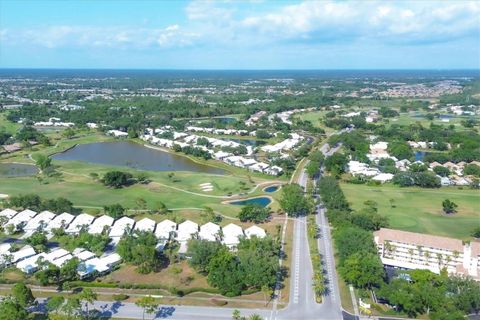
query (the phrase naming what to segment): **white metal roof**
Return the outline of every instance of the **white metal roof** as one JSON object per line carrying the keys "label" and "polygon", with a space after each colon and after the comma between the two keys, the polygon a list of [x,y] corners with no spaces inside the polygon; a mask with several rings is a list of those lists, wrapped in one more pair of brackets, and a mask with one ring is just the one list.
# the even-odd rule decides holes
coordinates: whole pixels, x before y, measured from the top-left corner
{"label": "white metal roof", "polygon": [[157,226],[155,232],[155,236],[160,239],[169,239],[171,232],[175,231],[177,226],[176,223],[170,220],[166,219],[157,224]]}
{"label": "white metal roof", "polygon": [[110,267],[122,261],[122,259],[120,255],[116,253],[111,253],[113,254],[106,255],[101,257],[100,259],[101,263],[102,263],[107,266]]}
{"label": "white metal roof", "polygon": [[216,241],[220,230],[220,226],[211,222],[208,222],[200,227],[199,238],[205,240],[212,241]]}
{"label": "white metal roof", "polygon": [[0,255],[3,254],[7,254],[11,253],[9,251],[11,247],[11,244],[9,243],[1,243],[0,246]]}
{"label": "white metal roof", "polygon": [[7,225],[13,224],[16,228],[19,224],[26,223],[31,219],[37,214],[36,212],[28,209],[27,209],[20,212],[8,221],[6,225]]}
{"label": "white metal roof", "polygon": [[70,223],[72,222],[75,217],[75,216],[69,213],[65,212],[59,215],[58,215],[50,221],[46,229],[50,230],[63,227],[63,228],[67,228]]}
{"label": "white metal roof", "polygon": [[36,271],[38,267],[38,260],[45,255],[44,253],[40,253],[29,257],[20,261],[16,263],[16,267],[22,271],[22,272],[29,273]]}
{"label": "white metal roof", "polygon": [[248,239],[249,239],[253,236],[255,236],[259,238],[264,238],[266,235],[266,233],[264,229],[254,225],[245,230],[245,234]]}
{"label": "white metal roof", "polygon": [[198,224],[192,221],[188,220],[187,220],[178,225],[177,236],[177,240],[180,241],[185,241],[191,238],[191,236],[197,232],[198,232]]}
{"label": "white metal roof", "polygon": [[89,229],[89,233],[94,234],[100,234],[103,230],[105,226],[111,227],[114,221],[114,219],[113,218],[107,215],[103,215],[97,218],[96,218],[94,222],[90,225]]}
{"label": "white metal roof", "polygon": [[79,232],[81,228],[85,225],[89,226],[95,218],[95,217],[85,213],[81,213],[83,214],[78,215],[71,223],[65,232],[70,233],[75,233]]}
{"label": "white metal roof", "polygon": [[153,232],[155,228],[156,222],[153,220],[149,218],[143,218],[135,223],[135,230],[142,231],[146,231]]}
{"label": "white metal roof", "polygon": [[63,265],[64,264],[73,258],[72,254],[68,253],[67,255],[61,257],[54,260],[53,261],[52,263],[58,267],[62,267]]}
{"label": "white metal roof", "polygon": [[23,247],[18,251],[12,253],[12,263],[15,263],[21,260],[32,256],[36,254],[35,250],[31,247],[31,246],[27,245]]}
{"label": "white metal roof", "polygon": [[58,249],[54,249],[45,255],[45,260],[49,261],[49,262],[53,263],[53,261],[57,259],[67,255],[70,254],[68,251],[62,248],[56,248]]}
{"label": "white metal roof", "polygon": [[0,216],[3,216],[9,219],[13,218],[17,213],[17,211],[9,208],[3,209],[5,210],[0,211]]}
{"label": "white metal roof", "polygon": [[124,235],[125,230],[133,228],[136,222],[132,219],[127,217],[123,217],[114,222],[114,223],[110,231],[109,236],[112,237],[120,237]]}
{"label": "white metal roof", "polygon": [[37,215],[33,218],[28,221],[24,228],[25,231],[32,231],[36,230],[44,224],[45,229],[46,227],[51,220],[55,217],[55,214],[49,211],[42,211]]}
{"label": "white metal roof", "polygon": [[235,224],[230,223],[230,224],[222,228],[223,234],[224,235],[223,242],[225,244],[228,246],[234,246],[238,244],[239,242],[239,237],[244,236],[243,231],[241,227]]}
{"label": "white metal roof", "polygon": [[95,257],[95,254],[87,250],[83,250],[79,252],[75,252],[75,250],[72,254],[79,259],[79,260],[84,261],[91,259]]}

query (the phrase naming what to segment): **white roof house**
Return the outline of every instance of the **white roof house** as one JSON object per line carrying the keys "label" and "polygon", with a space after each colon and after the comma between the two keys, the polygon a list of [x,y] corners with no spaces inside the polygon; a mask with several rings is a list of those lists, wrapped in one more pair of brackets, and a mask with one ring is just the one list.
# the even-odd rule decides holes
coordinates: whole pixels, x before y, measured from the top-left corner
{"label": "white roof house", "polygon": [[56,248],[58,249],[54,249],[44,255],[45,260],[52,263],[57,259],[58,259],[70,254],[68,251],[62,248]]}
{"label": "white roof house", "polygon": [[394,175],[389,173],[380,173],[372,178],[372,180],[378,181],[382,183],[384,183],[388,181],[392,180]]}
{"label": "white roof house", "polygon": [[1,243],[0,246],[0,255],[5,254],[9,254],[10,252],[11,244],[9,243]]}
{"label": "white roof house", "polygon": [[222,228],[223,232],[223,243],[226,245],[230,248],[234,248],[235,247],[239,244],[240,240],[239,239],[244,236],[243,230],[240,226],[231,223],[226,226]]}
{"label": "white roof house", "polygon": [[6,223],[6,226],[11,225],[12,225],[16,228],[17,228],[21,225],[25,224],[37,214],[36,212],[28,209],[27,209],[18,213]]}
{"label": "white roof house", "polygon": [[220,226],[211,222],[208,222],[200,227],[199,238],[203,240],[214,241],[218,239],[220,231]]}
{"label": "white roof house", "polygon": [[81,261],[85,261],[91,259],[95,257],[95,254],[89,251],[82,248],[76,248],[72,253],[73,256],[78,258]]}
{"label": "white roof house", "polygon": [[59,228],[63,227],[65,230],[71,222],[72,222],[75,217],[75,216],[69,213],[65,212],[59,215],[58,215],[50,221],[46,229],[46,230],[50,231],[50,230]]}
{"label": "white roof house", "polygon": [[78,267],[77,272],[79,275],[81,279],[87,277],[95,271],[102,273],[108,271],[108,267],[103,264],[100,259],[95,257],[86,261],[81,262]]}
{"label": "white roof house", "polygon": [[85,226],[90,226],[95,218],[95,217],[85,213],[84,213],[77,216],[76,217],[65,231],[68,233],[78,233],[84,225]]}
{"label": "white roof house", "polygon": [[136,231],[140,231],[153,232],[155,228],[156,224],[157,223],[153,220],[149,218],[144,218],[136,222],[134,230]]}
{"label": "white roof house", "polygon": [[71,254],[69,252],[68,254],[62,257],[56,259],[52,261],[53,264],[60,268],[61,267],[67,262],[75,257]]}
{"label": "white roof house", "polygon": [[192,221],[188,220],[187,220],[178,225],[177,235],[176,239],[180,242],[182,241],[186,241],[192,238],[192,234],[193,235],[198,232],[198,228],[199,228],[198,224]]}
{"label": "white roof house", "polygon": [[18,251],[12,253],[12,263],[15,263],[19,261],[32,256],[36,254],[35,250],[31,247],[32,246],[27,245],[18,250]]}
{"label": "white roof house", "polygon": [[169,239],[171,235],[171,233],[176,231],[176,227],[177,225],[173,221],[166,219],[157,224],[157,226],[155,232],[155,236],[160,239]]}
{"label": "white roof house", "polygon": [[106,226],[111,227],[114,221],[114,219],[113,218],[107,215],[103,215],[99,217],[95,219],[95,220],[90,226],[88,231],[92,234],[98,234],[102,233],[102,232]]}
{"label": "white roof house", "polygon": [[127,217],[123,217],[114,222],[114,223],[110,231],[109,236],[112,237],[122,237],[125,232],[125,231],[133,229],[135,222],[133,219]]}
{"label": "white roof house", "polygon": [[245,230],[245,234],[248,239],[249,239],[253,236],[255,236],[258,238],[264,238],[266,235],[266,233],[264,229],[259,227],[255,225],[253,225]]}
{"label": "white roof house", "polygon": [[5,210],[0,211],[0,215],[1,217],[5,217],[9,219],[13,218],[17,213],[18,212],[14,210],[9,208],[3,209]]}
{"label": "white roof house", "polygon": [[50,221],[55,217],[55,214],[49,211],[43,211],[37,215],[33,218],[28,221],[24,228],[26,232],[30,231],[34,231],[38,229],[39,228],[45,229]]}
{"label": "white roof house", "polygon": [[79,274],[80,278],[84,278],[91,274],[92,272],[96,271],[99,273],[103,273],[108,271],[112,269],[116,265],[120,263],[122,259],[118,254],[114,253],[113,254],[107,255],[101,258],[95,258],[82,262],[79,266],[77,272]]}
{"label": "white roof house", "polygon": [[112,254],[105,255],[100,258],[100,261],[104,264],[110,268],[114,266],[119,264],[122,260],[121,256],[120,255],[116,253],[112,253]]}
{"label": "white roof house", "polygon": [[45,254],[44,253],[40,253],[29,257],[20,261],[16,263],[16,267],[22,271],[23,272],[29,274],[34,272],[37,271],[38,267],[38,263],[39,259],[44,258]]}

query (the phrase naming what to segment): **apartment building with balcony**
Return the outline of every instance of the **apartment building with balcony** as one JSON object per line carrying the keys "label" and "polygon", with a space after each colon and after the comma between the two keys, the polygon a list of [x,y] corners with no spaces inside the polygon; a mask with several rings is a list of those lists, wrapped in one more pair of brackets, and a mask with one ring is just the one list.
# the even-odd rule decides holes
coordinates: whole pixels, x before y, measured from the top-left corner
{"label": "apartment building with balcony", "polygon": [[378,252],[383,264],[404,269],[427,269],[435,273],[439,274],[442,269],[446,269],[449,274],[469,276],[480,282],[480,241],[464,242],[458,239],[423,234],[383,228],[374,233],[374,240],[378,248]]}

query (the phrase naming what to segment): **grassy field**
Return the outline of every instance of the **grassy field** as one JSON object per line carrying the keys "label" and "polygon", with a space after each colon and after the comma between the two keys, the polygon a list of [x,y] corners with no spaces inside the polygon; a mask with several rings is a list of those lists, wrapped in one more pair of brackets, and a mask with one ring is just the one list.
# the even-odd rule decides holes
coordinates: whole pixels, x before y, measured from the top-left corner
{"label": "grassy field", "polygon": [[294,117],[298,118],[303,121],[310,121],[313,125],[314,127],[318,127],[324,129],[327,134],[331,132],[336,131],[335,130],[331,128],[325,127],[321,121],[326,112],[327,111],[314,111],[310,112],[307,112],[294,115]]}
{"label": "grassy field", "polygon": [[[466,239],[470,237],[471,230],[476,226],[480,225],[480,191],[467,189],[462,190],[452,187],[437,189],[403,188],[387,185],[376,187],[341,183],[341,186],[348,200],[354,209],[361,209],[365,200],[372,200],[378,202],[378,212],[382,215],[387,216],[391,227],[396,229]],[[453,215],[446,216],[442,210],[442,201],[448,198],[458,205],[458,212]],[[390,199],[394,199],[394,209],[390,204]]]}
{"label": "grassy field", "polygon": [[[413,114],[405,113],[401,113],[400,116],[393,119],[389,119],[389,125],[395,124],[400,125],[408,125],[416,123],[420,123],[423,127],[429,127],[432,122],[436,125],[449,126],[454,124],[455,129],[462,131],[468,129],[461,125],[461,121],[472,118],[468,116],[457,116],[450,118],[448,122],[443,122],[440,118],[436,118],[433,120],[428,120],[427,118],[419,117],[414,117]],[[480,120],[480,116],[473,116],[477,121]]]}
{"label": "grassy field", "polygon": [[0,113],[0,131],[5,130],[5,132],[12,134],[14,134],[16,131],[20,126],[19,124],[13,123],[5,119],[5,113]]}

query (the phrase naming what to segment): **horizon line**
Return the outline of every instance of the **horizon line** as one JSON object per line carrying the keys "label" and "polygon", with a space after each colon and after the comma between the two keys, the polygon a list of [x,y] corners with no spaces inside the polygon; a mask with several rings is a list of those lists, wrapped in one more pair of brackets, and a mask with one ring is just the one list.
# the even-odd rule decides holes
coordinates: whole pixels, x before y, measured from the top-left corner
{"label": "horizon line", "polygon": [[179,68],[118,68],[88,67],[0,67],[0,70],[109,70],[154,71],[480,71],[480,67],[476,68],[398,68],[323,68],[287,68],[283,69],[279,68],[255,69],[255,68],[250,69],[246,68],[245,69],[223,68]]}

